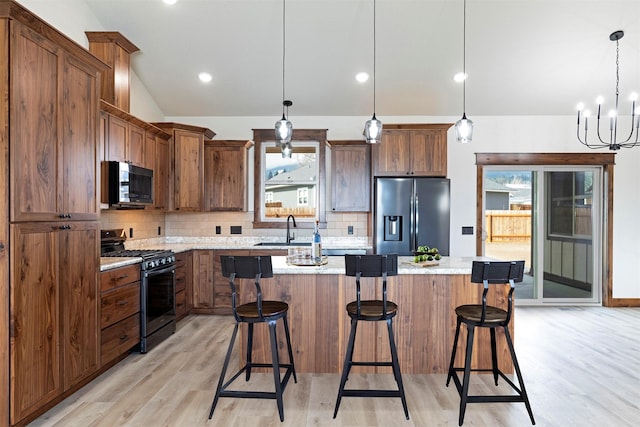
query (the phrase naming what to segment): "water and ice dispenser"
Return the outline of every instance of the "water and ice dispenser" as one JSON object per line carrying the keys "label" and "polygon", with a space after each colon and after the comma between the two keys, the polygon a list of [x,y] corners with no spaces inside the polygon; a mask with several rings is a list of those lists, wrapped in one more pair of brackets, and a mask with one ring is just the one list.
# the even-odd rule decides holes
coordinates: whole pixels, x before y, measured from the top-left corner
{"label": "water and ice dispenser", "polygon": [[402,221],[403,217],[398,215],[385,215],[384,218],[384,241],[402,241]]}

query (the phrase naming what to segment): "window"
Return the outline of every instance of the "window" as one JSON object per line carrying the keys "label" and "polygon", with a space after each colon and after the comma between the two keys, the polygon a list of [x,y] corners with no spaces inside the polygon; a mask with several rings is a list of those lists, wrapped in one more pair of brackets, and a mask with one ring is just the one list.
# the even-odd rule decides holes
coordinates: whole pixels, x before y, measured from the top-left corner
{"label": "window", "polygon": [[570,237],[589,236],[592,232],[591,212],[592,206],[593,172],[578,171],[580,172],[548,172],[547,177],[548,216],[549,220],[548,233],[554,235]]}
{"label": "window", "polygon": [[299,228],[312,228],[316,220],[325,223],[324,191],[326,130],[294,130],[292,141],[293,152],[291,158],[283,158],[275,142],[273,129],[266,130],[254,130],[254,168],[255,172],[254,195],[254,228],[286,228],[286,218],[290,215],[294,215]]}

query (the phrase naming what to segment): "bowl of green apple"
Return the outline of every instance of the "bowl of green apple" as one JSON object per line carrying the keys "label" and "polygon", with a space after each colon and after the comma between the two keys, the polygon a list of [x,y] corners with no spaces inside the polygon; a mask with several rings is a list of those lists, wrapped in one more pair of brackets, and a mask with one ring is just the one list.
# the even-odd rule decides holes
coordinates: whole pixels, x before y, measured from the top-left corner
{"label": "bowl of green apple", "polygon": [[417,246],[417,250],[413,251],[414,258],[414,262],[417,263],[431,261],[438,261],[442,258],[437,247],[430,247],[426,245]]}

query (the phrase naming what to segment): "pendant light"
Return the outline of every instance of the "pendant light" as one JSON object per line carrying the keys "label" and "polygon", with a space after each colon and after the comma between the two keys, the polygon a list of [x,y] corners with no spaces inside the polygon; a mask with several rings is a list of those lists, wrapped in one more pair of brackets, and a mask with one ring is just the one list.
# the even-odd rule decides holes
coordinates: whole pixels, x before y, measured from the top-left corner
{"label": "pendant light", "polygon": [[473,131],[473,123],[466,115],[466,80],[467,76],[466,71],[466,0],[463,0],[463,77],[463,114],[461,119],[455,123],[456,138],[459,143],[467,143],[472,141]]}
{"label": "pendant light", "polygon": [[381,138],[383,125],[381,121],[376,118],[375,110],[376,108],[376,1],[373,0],[373,115],[371,119],[366,122],[363,134],[365,141],[370,144],[375,144],[380,142]]}
{"label": "pendant light", "polygon": [[286,41],[286,29],[285,25],[286,11],[286,0],[283,0],[283,17],[282,21],[283,27],[282,70],[282,89],[283,93],[282,98],[283,111],[282,118],[275,123],[275,130],[276,144],[280,147],[283,158],[291,158],[292,149],[291,145],[291,141],[293,130],[292,124],[288,119],[288,108],[293,104],[292,101],[285,99],[285,63]]}

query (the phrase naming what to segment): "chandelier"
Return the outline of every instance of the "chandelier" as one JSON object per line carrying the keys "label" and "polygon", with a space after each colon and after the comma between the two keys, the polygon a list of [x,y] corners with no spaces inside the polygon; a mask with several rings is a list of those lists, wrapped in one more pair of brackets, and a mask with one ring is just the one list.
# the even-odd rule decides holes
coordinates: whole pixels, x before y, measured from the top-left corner
{"label": "chandelier", "polygon": [[[597,140],[589,142],[588,137],[588,119],[590,116],[590,111],[584,110],[584,103],[578,104],[577,130],[577,137],[580,143],[592,149],[607,148],[614,151],[623,148],[629,148],[640,144],[639,137],[640,117],[636,118],[636,107],[637,94],[633,94],[629,97],[632,102],[631,111],[631,127],[628,138],[618,141],[618,116],[619,94],[619,40],[625,35],[621,29],[610,34],[609,39],[616,42],[616,76],[615,99],[615,108],[609,111],[608,115],[609,119],[609,136],[603,139],[600,129],[600,123],[603,98],[599,97],[595,100],[598,105],[596,129]],[[580,137],[581,119],[584,115],[584,137]]]}
{"label": "chandelier", "polygon": [[291,158],[292,150],[291,141],[293,130],[292,124],[288,119],[288,108],[293,104],[292,101],[285,99],[285,60],[286,38],[285,24],[286,10],[286,1],[283,0],[283,34],[282,63],[282,106],[282,118],[275,123],[275,134],[277,146],[281,149],[282,157],[285,158]]}

